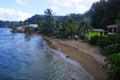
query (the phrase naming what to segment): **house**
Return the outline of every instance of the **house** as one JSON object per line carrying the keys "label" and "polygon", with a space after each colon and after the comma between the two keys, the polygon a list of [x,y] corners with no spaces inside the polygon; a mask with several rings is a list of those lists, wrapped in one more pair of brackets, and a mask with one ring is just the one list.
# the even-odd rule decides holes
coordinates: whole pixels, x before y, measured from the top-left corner
{"label": "house", "polygon": [[37,28],[38,26],[38,24],[30,24],[29,27]]}
{"label": "house", "polygon": [[94,29],[87,34],[87,38],[90,39],[94,36],[98,36],[103,37],[105,34],[105,30],[103,29]]}
{"label": "house", "polygon": [[106,26],[107,28],[107,29],[109,35],[117,33],[118,29],[118,25],[117,24],[114,24]]}
{"label": "house", "polygon": [[98,34],[101,38],[105,33],[105,30],[103,29],[93,29],[93,32],[98,33]]}
{"label": "house", "polygon": [[17,31],[20,32],[24,32],[25,30],[25,26],[19,26],[18,28],[17,26]]}

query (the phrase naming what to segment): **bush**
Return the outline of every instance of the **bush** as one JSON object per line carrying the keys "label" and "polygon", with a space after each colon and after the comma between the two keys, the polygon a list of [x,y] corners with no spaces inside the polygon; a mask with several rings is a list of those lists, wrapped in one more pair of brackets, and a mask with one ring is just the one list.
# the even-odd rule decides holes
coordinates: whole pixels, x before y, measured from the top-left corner
{"label": "bush", "polygon": [[105,55],[109,55],[117,53],[120,53],[120,44],[113,44],[109,45],[105,47],[102,49],[102,53]]}
{"label": "bush", "polygon": [[107,37],[101,37],[103,38],[99,38],[97,41],[97,45],[101,47],[105,47],[107,44]]}
{"label": "bush", "polygon": [[120,80],[120,53],[116,54],[114,54],[107,57],[105,61],[104,69],[107,71],[108,75],[108,79],[106,80]]}
{"label": "bush", "polygon": [[90,44],[96,45],[99,38],[100,37],[96,35],[96,36],[91,37],[91,39],[89,41]]}
{"label": "bush", "polygon": [[120,35],[119,34],[115,34],[117,35],[113,35],[104,37],[98,39],[97,44],[98,46],[103,47],[108,46],[106,45],[116,44],[120,44]]}
{"label": "bush", "polygon": [[54,32],[54,36],[57,38],[61,38],[61,36],[60,31],[56,30]]}
{"label": "bush", "polygon": [[117,34],[109,36],[108,35],[107,44],[120,44],[120,34]]}
{"label": "bush", "polygon": [[25,29],[25,33],[32,33],[37,32],[37,28],[30,27],[26,27]]}
{"label": "bush", "polygon": [[120,44],[120,35],[117,35],[115,39],[117,44]]}

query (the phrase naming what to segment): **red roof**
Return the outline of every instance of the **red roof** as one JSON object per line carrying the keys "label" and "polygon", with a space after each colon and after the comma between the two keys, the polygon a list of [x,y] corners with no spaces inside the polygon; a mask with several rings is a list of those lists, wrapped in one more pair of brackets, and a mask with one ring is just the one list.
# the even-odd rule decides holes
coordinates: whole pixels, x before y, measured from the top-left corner
{"label": "red roof", "polygon": [[116,27],[115,28],[119,26],[117,24],[113,24],[111,25],[107,25],[108,28],[112,27]]}

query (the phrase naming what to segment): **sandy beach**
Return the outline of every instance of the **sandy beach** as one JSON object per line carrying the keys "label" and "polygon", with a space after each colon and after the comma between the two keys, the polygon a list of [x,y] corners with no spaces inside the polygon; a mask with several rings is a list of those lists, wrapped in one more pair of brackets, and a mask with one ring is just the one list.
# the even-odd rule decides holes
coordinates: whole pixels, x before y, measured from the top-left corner
{"label": "sandy beach", "polygon": [[77,62],[82,65],[83,68],[90,74],[94,77],[94,80],[104,80],[106,77],[107,76],[105,71],[102,68],[103,63],[104,65],[104,57],[101,55],[100,54],[99,48],[95,46],[92,46],[88,44],[81,41],[82,40],[75,41],[77,40],[65,40],[55,39],[47,37],[44,36],[44,38],[47,42],[50,47],[56,50],[58,50],[62,51],[66,56],[67,54],[66,58],[69,58]]}

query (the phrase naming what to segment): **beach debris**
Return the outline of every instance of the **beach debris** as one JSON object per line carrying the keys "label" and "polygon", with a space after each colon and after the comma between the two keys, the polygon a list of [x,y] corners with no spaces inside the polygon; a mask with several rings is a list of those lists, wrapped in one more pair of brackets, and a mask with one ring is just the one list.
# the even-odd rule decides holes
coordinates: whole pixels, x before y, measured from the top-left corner
{"label": "beach debris", "polygon": [[66,56],[66,58],[69,58],[69,56]]}

